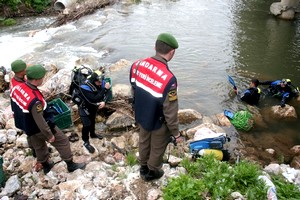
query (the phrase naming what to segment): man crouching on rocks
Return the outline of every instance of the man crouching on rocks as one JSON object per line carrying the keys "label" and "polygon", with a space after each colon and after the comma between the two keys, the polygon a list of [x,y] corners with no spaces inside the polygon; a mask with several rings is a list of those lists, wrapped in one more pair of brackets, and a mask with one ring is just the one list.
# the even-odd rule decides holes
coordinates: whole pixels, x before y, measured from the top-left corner
{"label": "man crouching on rocks", "polygon": [[84,169],[86,164],[84,163],[74,163],[69,141],[67,136],[63,134],[61,130],[56,126],[50,127],[45,116],[50,117],[47,111],[47,104],[38,88],[43,83],[43,79],[46,73],[45,68],[41,65],[34,65],[26,68],[27,82],[16,85],[11,91],[12,106],[14,111],[14,118],[16,127],[22,130],[27,134],[28,138],[36,153],[37,161],[41,162],[43,166],[43,170],[46,175],[54,165],[53,161],[50,161],[48,147],[46,142],[48,142],[57,149],[62,159],[66,162],[68,171],[72,172],[78,169]]}

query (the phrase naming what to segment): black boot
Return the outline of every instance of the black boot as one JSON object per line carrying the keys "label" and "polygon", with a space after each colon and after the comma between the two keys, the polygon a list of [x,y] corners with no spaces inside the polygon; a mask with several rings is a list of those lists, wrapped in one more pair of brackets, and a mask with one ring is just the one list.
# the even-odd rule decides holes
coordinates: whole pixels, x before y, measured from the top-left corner
{"label": "black boot", "polygon": [[148,174],[149,170],[148,166],[146,165],[141,165],[140,170],[140,175],[142,179],[145,179],[145,175]]}
{"label": "black boot", "polygon": [[44,174],[47,174],[49,171],[50,173],[50,171],[54,165],[54,162],[49,160],[48,160],[45,162],[41,163],[43,167]]}
{"label": "black boot", "polygon": [[84,144],[83,144],[87,150],[91,153],[94,153],[95,152],[95,148],[91,145],[90,144],[89,142],[84,142]]}
{"label": "black boot", "polygon": [[78,169],[84,169],[86,165],[85,163],[74,163],[72,159],[71,161],[65,161],[67,165],[67,168],[69,172],[72,172]]}
{"label": "black boot", "polygon": [[150,181],[152,180],[161,178],[164,174],[164,171],[160,169],[158,170],[149,170],[149,172],[145,175],[144,180],[146,181]]}
{"label": "black boot", "polygon": [[97,133],[93,134],[90,134],[90,137],[93,138],[97,138],[101,140],[102,138],[103,140],[103,136],[99,134],[95,134]]}

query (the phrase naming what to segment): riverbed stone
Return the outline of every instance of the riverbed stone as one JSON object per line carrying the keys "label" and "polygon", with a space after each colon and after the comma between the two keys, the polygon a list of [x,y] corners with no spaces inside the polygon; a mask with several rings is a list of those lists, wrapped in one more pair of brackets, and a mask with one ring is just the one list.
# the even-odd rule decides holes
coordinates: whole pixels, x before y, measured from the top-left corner
{"label": "riverbed stone", "polygon": [[283,107],[276,105],[277,106],[272,106],[271,111],[272,111],[271,113],[273,118],[278,119],[292,120],[297,119],[297,115],[296,111],[294,107],[287,104],[286,103],[285,107],[281,108]]}
{"label": "riverbed stone", "polygon": [[300,155],[300,145],[296,145],[294,146],[290,149],[294,155]]}
{"label": "riverbed stone", "polygon": [[190,109],[182,109],[178,111],[178,119],[181,124],[189,124],[196,120],[202,119],[202,115],[198,112],[196,110]]}
{"label": "riverbed stone", "polygon": [[296,169],[300,169],[300,155],[296,156],[295,156],[292,161],[290,165],[292,165],[290,166]]}
{"label": "riverbed stone", "polygon": [[125,59],[122,59],[120,60],[115,63],[111,65],[110,66],[109,68],[111,72],[115,72],[120,70],[126,67],[128,67],[133,63]]}
{"label": "riverbed stone", "polygon": [[281,11],[283,12],[278,16],[280,19],[289,20],[293,20],[295,16],[295,12],[294,9],[289,9],[285,11]]}

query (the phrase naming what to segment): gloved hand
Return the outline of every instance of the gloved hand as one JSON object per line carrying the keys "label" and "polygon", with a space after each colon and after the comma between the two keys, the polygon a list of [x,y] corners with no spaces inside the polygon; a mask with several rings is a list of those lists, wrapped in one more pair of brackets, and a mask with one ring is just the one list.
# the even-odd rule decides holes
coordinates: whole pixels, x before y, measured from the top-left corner
{"label": "gloved hand", "polygon": [[236,95],[238,94],[238,90],[235,86],[233,90]]}

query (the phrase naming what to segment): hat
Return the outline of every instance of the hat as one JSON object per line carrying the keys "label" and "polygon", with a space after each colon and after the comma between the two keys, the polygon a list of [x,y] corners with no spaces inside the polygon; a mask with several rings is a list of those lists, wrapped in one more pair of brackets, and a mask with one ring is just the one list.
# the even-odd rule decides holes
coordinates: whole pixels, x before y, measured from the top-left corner
{"label": "hat", "polygon": [[289,79],[282,79],[281,82],[282,83],[285,85],[288,84],[290,85],[291,84],[291,80]]}
{"label": "hat", "polygon": [[96,81],[102,81],[103,75],[102,77],[102,72],[98,70],[97,70],[93,72],[88,78],[91,83],[92,83]]}
{"label": "hat", "polygon": [[39,65],[35,65],[28,67],[27,67],[26,71],[26,75],[28,79],[40,79],[44,77],[46,73],[46,69],[41,65],[37,64]]}
{"label": "hat", "polygon": [[11,63],[11,68],[13,72],[17,73],[23,71],[25,68],[26,70],[26,63],[24,61],[20,60],[15,60],[15,61]]}
{"label": "hat", "polygon": [[177,41],[174,36],[168,33],[162,33],[158,36],[157,40],[161,41],[168,45],[169,46],[174,49],[177,49],[179,46]]}

